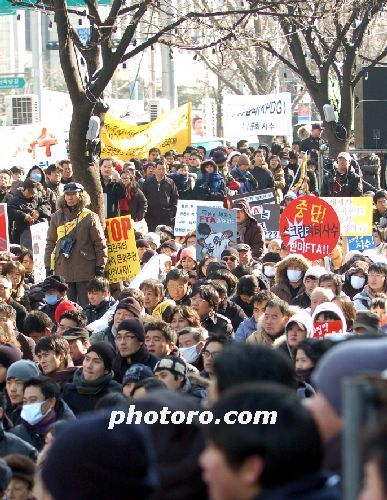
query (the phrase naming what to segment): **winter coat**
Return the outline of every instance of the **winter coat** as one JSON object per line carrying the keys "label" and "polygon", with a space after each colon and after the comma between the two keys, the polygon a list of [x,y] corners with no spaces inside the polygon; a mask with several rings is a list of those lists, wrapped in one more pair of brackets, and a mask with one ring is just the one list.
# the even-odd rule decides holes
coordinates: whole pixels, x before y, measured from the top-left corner
{"label": "winter coat", "polygon": [[316,138],[310,135],[309,137],[303,140],[302,140],[301,144],[300,149],[303,152],[308,152],[312,150],[317,150],[317,152],[320,148],[320,144],[324,141],[321,140],[321,138]]}
{"label": "winter coat", "polygon": [[92,344],[96,342],[103,341],[109,343],[113,349],[116,354],[117,352],[117,347],[115,341],[115,334],[113,333],[113,329],[115,328],[112,321],[111,321],[106,329],[93,333],[90,338],[90,343]]}
{"label": "winter coat", "polygon": [[126,186],[126,197],[121,199],[119,204],[120,210],[120,215],[130,215],[133,221],[136,222],[143,220],[145,216],[147,209],[148,203],[143,192],[138,188],[135,195],[130,192],[130,186]]}
{"label": "winter coat", "polygon": [[284,177],[285,183],[285,187],[283,190],[283,195],[285,195],[288,191],[290,187],[293,183],[294,179],[294,174],[292,170],[292,169],[289,168],[289,166],[283,166]]}
{"label": "winter coat", "polygon": [[243,238],[243,242],[238,238],[238,243],[242,243],[248,244],[251,248],[252,258],[257,259],[261,256],[263,252],[265,236],[264,231],[261,224],[256,221],[252,216],[249,216],[247,228]]}
{"label": "winter coat", "polygon": [[[275,265],[276,272],[275,279],[275,285],[269,290],[283,300],[290,304],[295,297],[306,291],[302,280],[306,271],[310,266],[309,262],[301,255],[290,255]],[[303,272],[300,280],[302,285],[298,288],[296,296],[292,294],[290,283],[287,274],[287,267],[297,265]]]}
{"label": "winter coat", "polygon": [[100,178],[103,191],[105,195],[105,200],[106,205],[105,209],[106,219],[120,216],[119,205],[121,199],[125,198],[126,194],[126,189],[124,184],[120,181],[109,180],[106,185],[101,174]]}
{"label": "winter coat", "polygon": [[201,326],[207,330],[209,336],[214,336],[218,335],[227,334],[227,336],[233,336],[234,332],[231,322],[228,318],[220,314],[216,313],[215,315],[211,316],[207,315],[206,317],[201,320]]}
{"label": "winter coat", "polygon": [[354,197],[361,196],[363,193],[362,182],[360,177],[351,170],[349,170],[345,175],[339,175],[339,180],[342,187],[340,193],[335,193],[334,190],[335,180],[337,173],[332,174],[331,172],[327,173],[324,177],[321,189],[321,196],[341,197]]}
{"label": "winter coat", "polygon": [[373,298],[370,293],[368,286],[365,286],[361,292],[356,294],[353,298],[353,300],[355,307],[357,311],[365,310],[369,310],[371,305],[372,299]]}
{"label": "winter coat", "polygon": [[251,173],[257,181],[258,185],[257,190],[261,190],[269,188],[274,188],[274,177],[272,173],[268,167],[265,163],[262,167],[256,166],[251,170]]}
{"label": "winter coat", "polygon": [[12,243],[19,244],[21,235],[25,230],[29,229],[31,225],[25,220],[26,216],[31,214],[32,211],[36,211],[39,213],[39,217],[36,223],[42,222],[49,219],[51,215],[51,207],[48,199],[44,198],[41,192],[28,199],[22,195],[23,188],[19,188],[9,202],[7,206],[9,222],[10,237]]}
{"label": "winter coat", "polygon": [[25,307],[16,301],[11,297],[8,301],[7,303],[15,309],[16,313],[16,326],[19,331],[23,331],[24,325],[24,321],[26,318],[28,313]]}
{"label": "winter coat", "polygon": [[61,183],[58,185],[53,184],[55,183],[49,182],[46,185],[47,188],[49,193],[49,198],[51,207],[51,211],[53,214],[56,210],[56,207],[58,198],[62,195],[64,191],[63,190],[64,185]]}
{"label": "winter coat", "polygon": [[284,172],[281,165],[278,165],[274,170],[270,170],[273,175],[274,179],[274,183],[276,202],[276,203],[280,204],[283,199],[283,191],[285,187],[285,179]]}
{"label": "winter coat", "polygon": [[[95,277],[95,273],[96,267],[105,268],[107,261],[107,248],[105,236],[98,215],[90,211],[86,216],[82,218],[82,211],[85,205],[84,199],[78,205],[77,210],[72,211],[65,205],[64,196],[58,200],[58,210],[53,214],[47,235],[47,241],[44,260],[45,259],[45,268],[52,268],[51,262],[53,252],[55,261],[53,270],[55,274],[63,276],[67,283],[89,281]],[[57,245],[57,235],[58,227],[63,226],[65,222],[77,220],[77,215],[80,220],[76,226],[69,234],[75,240],[75,244],[69,258],[65,258],[60,247],[60,240]]]}
{"label": "winter coat", "polygon": [[217,312],[230,320],[235,332],[239,326],[244,320],[246,316],[243,310],[240,306],[228,299],[226,299],[220,304]]}
{"label": "winter coat", "polygon": [[146,179],[143,185],[143,192],[148,202],[148,210],[145,218],[147,222],[149,231],[154,231],[157,225],[162,225],[162,224],[170,226],[172,225],[176,214],[178,197],[178,192],[175,183],[170,179],[166,177],[159,184],[155,176],[150,178]]}
{"label": "winter coat", "polygon": [[89,304],[84,308],[83,312],[87,319],[87,324],[89,324],[101,318],[109,309],[114,303],[114,301],[104,300],[97,306],[92,306],[94,305]]}
{"label": "winter coat", "polygon": [[184,175],[177,173],[173,173],[168,176],[170,178],[174,181],[178,192],[179,198],[180,199],[188,200],[186,199],[192,199],[192,194],[195,184],[195,177],[191,174]]}
{"label": "winter coat", "polygon": [[339,500],[341,497],[336,486],[329,481],[329,477],[321,472],[316,472],[277,487],[270,488],[266,488],[252,500],[289,500],[293,499],[302,500]]}
{"label": "winter coat", "polygon": [[247,317],[251,317],[253,314],[253,305],[245,302],[241,299],[239,295],[234,295],[230,300],[241,308]]}
{"label": "winter coat", "polygon": [[179,392],[185,395],[189,395],[200,399],[206,399],[208,396],[208,392],[206,388],[204,388],[197,384],[192,383],[189,378],[186,378],[183,385],[179,390]]}
{"label": "winter coat", "polygon": [[224,201],[226,193],[226,186],[224,178],[217,170],[217,167],[213,173],[209,174],[203,169],[201,173],[201,177],[197,180],[192,194],[192,199],[196,200],[209,201]]}
{"label": "winter coat", "polygon": [[260,330],[258,330],[252,333],[246,340],[246,344],[262,344],[271,347],[276,339],[282,335],[282,332],[278,335],[275,337],[270,336],[261,326]]}
{"label": "winter coat", "polygon": [[291,300],[290,304],[293,305],[300,307],[303,309],[309,308],[311,305],[311,300],[309,295],[304,291],[300,293],[295,297],[295,298]]}
{"label": "winter coat", "polygon": [[285,355],[289,360],[294,361],[294,352],[289,345],[288,340],[288,333],[290,325],[295,322],[303,326],[305,330],[305,338],[311,338],[313,335],[313,324],[311,316],[305,311],[300,311],[290,317],[285,327],[285,334],[275,340],[273,346]]}
{"label": "winter coat", "polygon": [[[372,153],[372,154],[364,158],[359,159],[358,161],[361,171],[363,175],[364,186],[364,190],[367,191],[371,190],[375,191],[380,190],[381,186],[380,185],[381,167],[380,162],[380,158],[376,155]],[[367,185],[370,184],[371,186]]]}
{"label": "winter coat", "polygon": [[[95,391],[91,391],[88,393],[82,393],[82,387],[81,380],[82,368],[79,368],[72,383],[65,384],[62,395],[62,398],[76,415],[81,414],[79,413],[95,410],[95,406],[100,399],[106,395],[114,392],[121,393],[122,391],[122,386],[113,379],[113,372],[103,377],[107,380],[95,389]],[[87,389],[87,381],[83,384]]]}
{"label": "winter coat", "polygon": [[14,454],[18,454],[25,455],[34,461],[36,461],[38,456],[38,450],[28,442],[17,436],[12,433],[4,431],[3,425],[1,422],[0,427],[0,457],[2,458],[8,455]]}
{"label": "winter coat", "polygon": [[244,171],[235,166],[230,172],[233,177],[236,181],[240,183],[240,187],[238,191],[239,194],[250,193],[248,192],[254,191],[258,189],[258,182],[249,170]]}
{"label": "winter coat", "polygon": [[118,354],[115,359],[113,363],[114,378],[117,382],[122,383],[123,378],[126,371],[132,364],[140,363],[145,365],[149,367],[153,370],[156,364],[159,360],[159,358],[148,352],[147,347],[143,344],[137,352],[130,356],[130,358],[123,358]]}
{"label": "winter coat", "polygon": [[255,319],[253,315],[252,317],[244,319],[242,322],[239,326],[235,334],[235,341],[238,342],[246,342],[247,338],[257,330],[257,324]]}
{"label": "winter coat", "polygon": [[[45,436],[50,427],[51,426],[44,425],[40,426],[39,424],[32,426],[27,422],[21,418],[21,423],[12,429],[11,433],[28,443],[39,451],[41,451],[45,444]],[[60,420],[71,420],[75,419],[75,415],[65,402],[59,397],[55,410],[56,412],[55,420],[51,424]]]}

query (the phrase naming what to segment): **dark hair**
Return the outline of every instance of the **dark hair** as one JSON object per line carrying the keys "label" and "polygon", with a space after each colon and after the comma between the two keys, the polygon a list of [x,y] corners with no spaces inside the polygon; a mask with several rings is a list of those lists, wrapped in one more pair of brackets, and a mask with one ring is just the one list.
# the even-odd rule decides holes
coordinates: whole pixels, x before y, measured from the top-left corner
{"label": "dark hair", "polygon": [[152,290],[156,296],[160,298],[161,302],[164,298],[164,290],[161,281],[154,279],[147,279],[143,281],[142,282],[139,287],[141,291],[142,291],[147,288]]}
{"label": "dark hair", "polygon": [[27,190],[30,192],[37,190],[37,186],[38,187],[36,182],[29,178],[28,178],[24,180],[22,186],[23,190]]}
{"label": "dark hair", "polygon": [[136,390],[140,388],[144,388],[146,393],[165,389],[167,388],[164,382],[154,377],[149,377],[135,383],[135,384],[132,389],[130,394],[133,398],[133,396]]}
{"label": "dark hair", "polygon": [[241,148],[246,143],[248,143],[248,140],[246,139],[242,139],[238,140],[238,141],[236,145],[237,150]]}
{"label": "dark hair", "polygon": [[101,398],[97,402],[94,409],[97,410],[101,410],[117,408],[123,408],[128,406],[128,398],[124,394],[117,392],[113,392],[106,394]]}
{"label": "dark hair", "polygon": [[106,278],[102,277],[95,277],[88,282],[87,287],[87,292],[93,291],[102,292],[109,291],[109,282]]}
{"label": "dark hair", "polygon": [[50,378],[46,376],[40,375],[42,376],[32,377],[28,379],[24,382],[24,391],[28,387],[39,387],[45,399],[54,397],[58,399],[60,395],[60,389],[57,383]]}
{"label": "dark hair", "polygon": [[209,285],[201,285],[199,289],[199,293],[201,298],[202,299],[209,303],[210,307],[216,311],[218,309],[219,301],[220,301],[218,292],[216,290],[213,286]]}
{"label": "dark hair", "polygon": [[47,328],[51,330],[53,326],[53,323],[51,319],[48,315],[41,311],[31,311],[27,316],[24,322],[23,329],[23,333],[28,336],[33,332],[43,333],[45,330]]}
{"label": "dark hair", "polygon": [[[324,310],[319,313],[319,314],[315,316],[315,321],[335,321],[340,320],[341,322],[341,318],[335,312],[327,310]],[[320,318],[323,317],[323,319]]]}
{"label": "dark hair", "polygon": [[156,330],[161,332],[167,343],[170,344],[172,341],[175,345],[177,341],[177,336],[174,330],[173,331],[169,324],[163,321],[156,321],[154,322],[150,322],[145,325],[145,333]]}
{"label": "dark hair", "polygon": [[383,189],[381,190],[379,190],[374,194],[373,199],[374,203],[376,204],[377,201],[382,198],[387,198],[387,191]]}
{"label": "dark hair", "polygon": [[142,308],[144,305],[144,294],[141,290],[132,288],[126,288],[120,292],[117,298],[118,302],[126,298],[131,297],[135,299],[140,305]]}
{"label": "dark hair", "polygon": [[114,165],[114,159],[111,157],[102,157],[104,158],[100,158],[99,163],[99,167],[101,167],[103,165],[104,161],[112,161]]}
{"label": "dark hair", "polygon": [[[243,385],[236,390],[232,391],[212,407],[213,416],[212,423],[207,426],[205,430],[209,439],[224,455],[227,462],[232,468],[238,470],[250,457],[259,456],[263,463],[263,468],[256,480],[256,484],[264,490],[281,486],[319,471],[323,456],[323,448],[317,426],[311,414],[302,404],[296,394],[288,389],[277,384],[264,384],[255,383]],[[226,415],[237,414],[239,419],[241,415],[246,414],[261,417],[260,424],[259,431],[253,421],[243,424],[237,422],[233,425],[227,425],[225,421]],[[275,425],[270,425],[273,421],[273,415],[275,419]],[[223,356],[223,352],[215,361]],[[215,426],[215,422],[221,423]]]}
{"label": "dark hair", "polygon": [[189,279],[188,273],[183,269],[178,268],[174,268],[169,271],[166,276],[165,281],[167,285],[170,280],[177,281],[183,281],[184,283],[188,283]]}
{"label": "dark hair", "polygon": [[206,280],[206,284],[213,286],[218,293],[220,298],[221,299],[225,297],[227,297],[228,289],[227,284],[224,280],[218,279],[212,279],[207,281]]}
{"label": "dark hair", "polygon": [[27,249],[22,249],[22,250],[18,258],[18,261],[21,263],[23,263],[23,258],[27,256],[33,261],[33,254],[31,250]]}
{"label": "dark hair", "polygon": [[206,340],[202,351],[204,351],[210,343],[214,342],[218,342],[219,343],[225,347],[230,345],[234,342],[233,341],[232,337],[227,335],[221,334],[211,334]]}
{"label": "dark hair", "polygon": [[58,164],[51,164],[46,168],[45,173],[45,174],[49,175],[53,172],[55,171],[59,171],[62,172],[63,170],[62,166]]}
{"label": "dark hair", "polygon": [[185,319],[186,319],[191,327],[198,327],[201,325],[200,318],[197,312],[190,306],[184,305],[180,305],[178,306],[174,306],[171,310],[171,312],[169,316],[169,321],[172,322],[173,316],[178,313],[179,314]]}
{"label": "dark hair", "polygon": [[47,352],[53,350],[56,356],[64,355],[64,360],[65,366],[67,366],[68,360],[70,354],[70,350],[68,341],[63,337],[56,334],[52,334],[47,336],[43,337],[36,343],[35,350],[36,355],[43,351]]}
{"label": "dark hair", "polygon": [[347,296],[337,295],[331,300],[333,301],[331,302],[336,301],[340,303],[340,307],[346,320],[348,330],[352,330],[353,325],[356,315],[356,309],[354,303]]}
{"label": "dark hair", "polygon": [[87,320],[82,311],[78,310],[71,310],[69,311],[65,311],[60,317],[60,321],[63,319],[67,319],[71,320],[75,322],[77,327],[82,328],[86,327],[87,321]]}
{"label": "dark hair", "polygon": [[152,147],[151,149],[150,147],[148,154],[155,152],[159,154],[160,154],[160,149],[156,147]]}
{"label": "dark hair", "polygon": [[312,338],[308,338],[299,342],[295,351],[302,350],[309,359],[313,362],[314,366],[316,366],[318,362],[327,351],[334,345],[332,341],[328,339],[323,339],[321,340]]}
{"label": "dark hair", "polygon": [[259,285],[258,280],[256,276],[251,274],[251,275],[242,276],[239,280],[237,285],[236,294],[239,295],[247,295],[251,296],[255,294],[259,291]]}
{"label": "dark hair", "polygon": [[206,277],[203,272],[203,268],[205,265],[207,261],[213,262],[212,261],[216,262],[216,257],[206,255],[200,260],[197,266],[197,270],[198,274],[197,277],[200,278],[204,278]]}
{"label": "dark hair", "polygon": [[294,389],[297,387],[294,369],[289,360],[279,352],[267,346],[263,345],[233,344],[226,349],[214,360],[214,371],[217,381],[217,387],[220,395],[230,388],[248,382],[256,381],[275,382]]}
{"label": "dark hair", "polygon": [[332,273],[327,273],[322,275],[321,275],[319,279],[319,285],[321,288],[321,284],[327,282],[327,281],[331,281],[333,282],[335,287],[335,292],[334,290],[335,295],[340,295],[340,294],[342,290],[342,282],[341,275],[336,274]]}
{"label": "dark hair", "polygon": [[17,286],[15,292],[13,289],[12,294],[13,298],[17,298],[18,295],[21,288],[24,288],[25,268],[22,263],[20,263],[18,259],[17,261],[11,261],[4,264],[2,268],[2,275],[6,275],[11,273],[14,271],[19,271],[20,275],[20,281],[18,285]]}
{"label": "dark hair", "polygon": [[269,301],[275,299],[275,295],[271,292],[268,290],[262,290],[253,296],[251,302],[252,304],[257,303],[261,303],[265,301]]}
{"label": "dark hair", "polygon": [[183,335],[189,334],[193,334],[193,338],[195,342],[199,342],[206,339],[207,333],[207,329],[206,331],[203,327],[199,326],[193,327],[185,327],[178,331],[178,340]]}
{"label": "dark hair", "polygon": [[234,274],[237,279],[240,279],[245,276],[250,275],[252,274],[253,268],[250,266],[246,264],[238,264],[238,266],[236,266],[232,272],[232,274]]}
{"label": "dark hair", "polygon": [[224,281],[227,285],[227,290],[228,296],[232,296],[235,292],[238,281],[237,277],[230,271],[227,269],[224,269],[220,268],[208,274],[208,279],[216,279]]}
{"label": "dark hair", "polygon": [[370,264],[370,265],[368,269],[368,273],[373,272],[380,273],[385,275],[386,278],[387,274],[387,266],[385,263],[381,262],[377,262]]}

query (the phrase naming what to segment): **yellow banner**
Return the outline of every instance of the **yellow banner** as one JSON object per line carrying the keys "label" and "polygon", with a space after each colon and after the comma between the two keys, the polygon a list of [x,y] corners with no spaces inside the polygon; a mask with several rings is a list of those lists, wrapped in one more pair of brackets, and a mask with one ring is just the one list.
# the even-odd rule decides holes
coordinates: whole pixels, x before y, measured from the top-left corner
{"label": "yellow banner", "polygon": [[338,216],[340,223],[340,232],[342,236],[367,236],[372,235],[372,225],[373,201],[372,197],[327,197],[322,198],[334,208]]}
{"label": "yellow banner", "polygon": [[182,152],[191,142],[191,103],[188,103],[160,116],[157,120],[148,124],[136,126],[130,125],[121,120],[114,118],[111,114],[106,114],[104,125],[101,132],[101,140],[102,146],[101,157],[111,156],[123,160],[129,160],[133,158],[147,158],[149,149],[156,147],[160,149],[162,154],[172,149]]}
{"label": "yellow banner", "polygon": [[138,253],[136,246],[134,231],[132,225],[130,216],[112,218],[106,220],[106,233],[108,249],[108,262],[107,266],[108,274],[108,279],[110,283],[118,283],[122,281],[128,281],[140,272],[140,265]]}

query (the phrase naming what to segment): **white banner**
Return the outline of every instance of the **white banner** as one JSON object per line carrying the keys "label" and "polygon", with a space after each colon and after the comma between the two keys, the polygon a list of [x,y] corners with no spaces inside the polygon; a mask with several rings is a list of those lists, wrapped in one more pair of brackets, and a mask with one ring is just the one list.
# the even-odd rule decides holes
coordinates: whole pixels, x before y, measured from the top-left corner
{"label": "white banner", "polygon": [[174,236],[184,236],[191,232],[195,232],[197,220],[196,219],[197,207],[202,206],[219,207],[223,207],[223,202],[219,201],[210,201],[188,200],[178,200],[174,231]]}
{"label": "white banner", "polygon": [[32,241],[32,245],[34,266],[34,280],[36,284],[41,282],[45,279],[46,275],[44,261],[44,256],[47,236],[48,226],[48,222],[42,222],[37,224],[30,227]]}
{"label": "white banner", "polygon": [[223,121],[224,139],[235,142],[240,139],[245,139],[256,143],[258,135],[275,135],[292,136],[292,125],[291,94],[287,92],[283,93],[264,95],[225,95],[223,102]]}

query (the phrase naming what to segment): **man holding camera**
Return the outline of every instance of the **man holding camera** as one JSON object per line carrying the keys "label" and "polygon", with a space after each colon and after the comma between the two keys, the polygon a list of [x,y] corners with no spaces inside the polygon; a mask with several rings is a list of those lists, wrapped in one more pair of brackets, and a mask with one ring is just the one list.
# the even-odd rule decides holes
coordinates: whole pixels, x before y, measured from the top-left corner
{"label": "man holding camera", "polygon": [[53,273],[64,278],[69,287],[68,298],[84,307],[88,304],[87,283],[96,276],[102,276],[107,260],[107,248],[104,233],[98,215],[86,208],[90,203],[89,195],[84,191],[83,185],[72,182],[65,185],[63,194],[58,200],[58,209],[52,216],[47,236],[47,242],[45,254],[45,265],[47,274]]}

